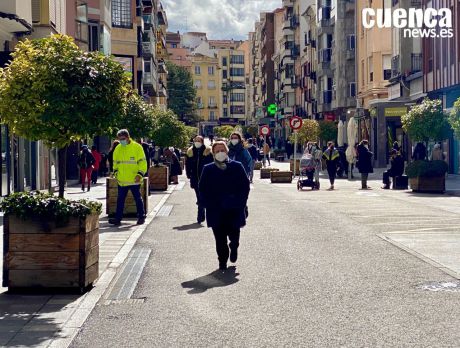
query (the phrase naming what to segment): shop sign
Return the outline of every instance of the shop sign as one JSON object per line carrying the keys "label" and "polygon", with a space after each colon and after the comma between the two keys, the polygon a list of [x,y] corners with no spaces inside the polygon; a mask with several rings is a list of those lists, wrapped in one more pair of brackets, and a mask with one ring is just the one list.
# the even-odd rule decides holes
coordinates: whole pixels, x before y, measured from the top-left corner
{"label": "shop sign", "polygon": [[407,107],[389,107],[384,109],[384,116],[387,117],[398,117],[403,115],[407,113]]}

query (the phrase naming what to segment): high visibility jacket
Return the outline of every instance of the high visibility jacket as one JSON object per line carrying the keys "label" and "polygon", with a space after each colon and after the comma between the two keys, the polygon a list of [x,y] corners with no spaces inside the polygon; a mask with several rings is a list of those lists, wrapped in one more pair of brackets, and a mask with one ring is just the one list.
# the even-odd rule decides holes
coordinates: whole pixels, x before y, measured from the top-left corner
{"label": "high visibility jacket", "polygon": [[147,163],[143,147],[139,144],[131,140],[130,143],[125,146],[119,145],[115,148],[113,155],[113,163],[114,175],[120,186],[139,185],[140,183],[135,183],[136,176],[143,177],[147,170]]}

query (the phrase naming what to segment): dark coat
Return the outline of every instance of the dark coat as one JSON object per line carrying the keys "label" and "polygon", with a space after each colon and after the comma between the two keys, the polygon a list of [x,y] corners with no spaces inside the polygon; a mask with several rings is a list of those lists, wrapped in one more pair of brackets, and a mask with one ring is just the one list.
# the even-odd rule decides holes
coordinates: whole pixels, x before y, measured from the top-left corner
{"label": "dark coat", "polygon": [[166,156],[166,160],[169,166],[170,170],[169,176],[177,176],[182,175],[182,171],[181,167],[180,162],[175,153],[173,152],[171,152],[169,156]]}
{"label": "dark coat", "polygon": [[87,169],[92,167],[95,163],[95,159],[91,152],[87,149],[85,149],[80,152],[80,153],[78,161],[78,166],[82,169]]}
{"label": "dark coat", "polygon": [[398,177],[403,175],[404,171],[404,161],[403,157],[399,154],[395,155],[390,161],[391,167],[390,165],[389,173],[390,171],[390,176],[394,177]]}
{"label": "dark coat", "polygon": [[241,142],[236,145],[232,145],[230,142],[228,155],[231,160],[239,162],[243,165],[243,167],[248,175],[250,175],[249,174],[251,170],[252,158],[248,151],[243,146]]}
{"label": "dark coat", "polygon": [[259,153],[256,146],[252,144],[251,143],[247,149],[253,161],[257,161],[259,157]]}
{"label": "dark coat", "polygon": [[186,163],[186,174],[188,179],[190,179],[190,183],[192,188],[197,189],[198,185],[204,166],[213,162],[213,156],[210,147],[203,146],[198,150],[194,145],[187,150]]}
{"label": "dark coat", "polygon": [[244,227],[246,223],[246,212],[245,210],[250,189],[250,183],[242,164],[236,161],[228,160],[226,170],[219,169],[216,164],[212,163],[205,166],[199,184],[200,196],[203,205],[206,209],[206,216],[208,227],[217,227],[223,224],[236,228]]}
{"label": "dark coat", "polygon": [[367,149],[364,145],[358,145],[357,150],[357,163],[356,165],[359,170],[359,172],[364,174],[373,173],[373,168],[372,161],[373,153]]}
{"label": "dark coat", "polygon": [[422,143],[417,143],[417,144],[414,149],[413,156],[412,154],[412,158],[414,161],[421,160],[425,160],[427,156],[427,151],[426,146]]}

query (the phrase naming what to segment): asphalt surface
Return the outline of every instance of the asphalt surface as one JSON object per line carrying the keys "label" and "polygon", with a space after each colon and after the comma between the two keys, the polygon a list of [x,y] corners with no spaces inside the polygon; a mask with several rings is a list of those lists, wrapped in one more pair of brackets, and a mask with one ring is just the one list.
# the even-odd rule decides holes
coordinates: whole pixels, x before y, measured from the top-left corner
{"label": "asphalt surface", "polygon": [[223,275],[218,272],[212,232],[208,228],[192,225],[196,217],[194,193],[188,186],[172,195],[166,204],[173,206],[170,216],[156,217],[135,247],[153,250],[132,298],[145,299],[145,303],[98,305],[73,343],[73,347],[387,347],[458,347],[460,336],[460,292],[428,291],[420,289],[421,285],[435,281],[453,281],[452,277],[429,264],[383,240],[376,234],[419,226],[445,224],[450,220],[455,227],[459,198],[451,196],[449,203],[444,196],[438,200],[391,191],[358,191],[359,182],[337,181],[337,191],[297,192],[294,185],[273,184],[257,179],[250,193],[248,226],[242,231],[240,253],[236,267]]}

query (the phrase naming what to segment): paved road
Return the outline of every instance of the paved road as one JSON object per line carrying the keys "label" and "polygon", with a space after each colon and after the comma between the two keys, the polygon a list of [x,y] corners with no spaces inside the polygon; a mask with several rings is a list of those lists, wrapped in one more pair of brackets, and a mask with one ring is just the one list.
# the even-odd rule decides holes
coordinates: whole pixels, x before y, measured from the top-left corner
{"label": "paved road", "polygon": [[211,230],[191,224],[195,218],[193,193],[188,186],[172,195],[166,205],[172,205],[171,215],[156,218],[135,247],[151,249],[152,253],[132,298],[145,299],[144,303],[99,305],[73,343],[73,347],[291,347],[333,347],[338,346],[361,347],[377,346],[396,347],[457,347],[460,337],[460,292],[426,291],[419,286],[435,281],[452,281],[453,277],[384,240],[376,234],[413,231],[424,233],[423,228],[440,228],[444,231],[458,232],[458,214],[460,198],[454,197],[439,198],[415,196],[402,192],[376,190],[365,192],[357,190],[359,182],[338,181],[336,192],[297,192],[293,185],[271,184],[257,180],[251,193],[249,205],[249,224],[242,234],[240,258],[235,269],[222,276],[213,271],[218,267]]}

